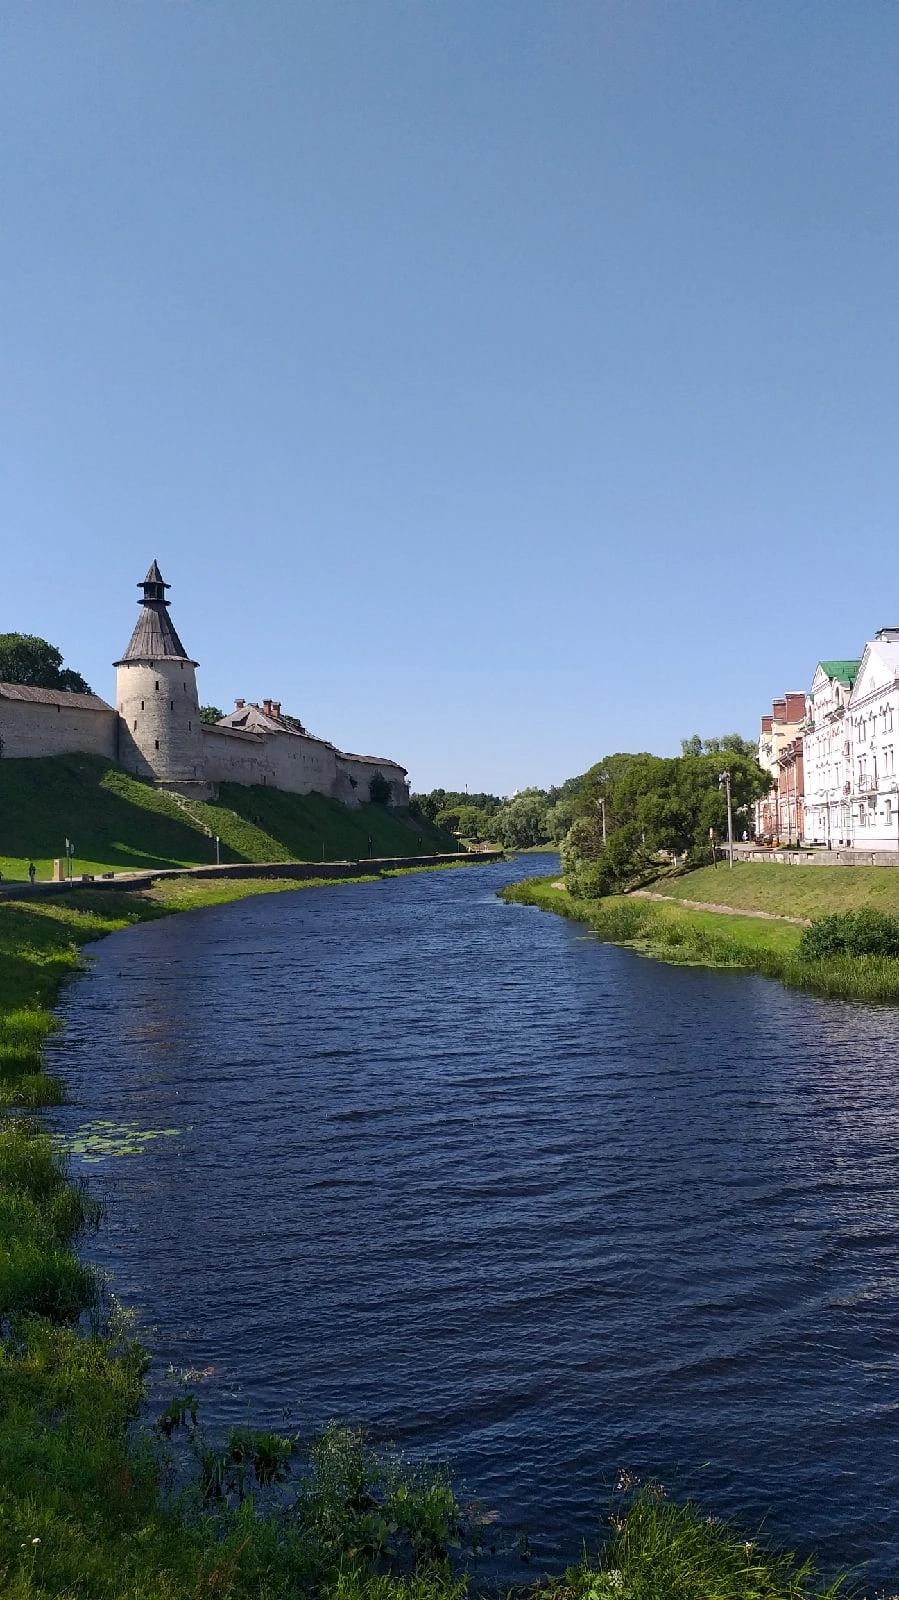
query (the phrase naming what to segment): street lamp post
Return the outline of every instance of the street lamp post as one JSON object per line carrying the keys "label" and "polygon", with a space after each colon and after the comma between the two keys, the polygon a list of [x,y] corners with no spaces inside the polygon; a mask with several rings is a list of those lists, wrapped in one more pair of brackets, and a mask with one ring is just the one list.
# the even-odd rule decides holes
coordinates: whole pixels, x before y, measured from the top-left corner
{"label": "street lamp post", "polygon": [[733,868],[734,861],[733,838],[732,806],[731,795],[731,777],[729,769],[719,774],[719,789],[726,791],[727,810],[729,869]]}

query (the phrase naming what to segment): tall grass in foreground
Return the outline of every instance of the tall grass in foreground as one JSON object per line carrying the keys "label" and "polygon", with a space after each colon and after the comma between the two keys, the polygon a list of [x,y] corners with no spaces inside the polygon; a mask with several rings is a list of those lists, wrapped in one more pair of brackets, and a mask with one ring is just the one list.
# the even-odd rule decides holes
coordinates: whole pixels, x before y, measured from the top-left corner
{"label": "tall grass in foreground", "polygon": [[[670,1504],[653,1488],[639,1491],[625,1510],[611,1519],[615,1530],[597,1566],[588,1562],[567,1574],[565,1585],[555,1593],[558,1600],[713,1600],[805,1600],[813,1592],[816,1574],[812,1561],[798,1562],[793,1555],[773,1552],[757,1540],[741,1539],[732,1527],[702,1514],[695,1506]],[[832,1600],[844,1591],[840,1580],[824,1592]]]}
{"label": "tall grass in foreground", "polygon": [[548,879],[530,879],[501,891],[503,897],[511,902],[534,905],[585,923],[602,941],[630,946],[668,962],[755,971],[791,987],[831,998],[879,1003],[899,1003],[899,959],[883,955],[842,953],[803,953],[811,947],[797,929],[791,930],[788,925],[686,909],[674,901],[663,904],[619,897],[593,901],[575,898]]}

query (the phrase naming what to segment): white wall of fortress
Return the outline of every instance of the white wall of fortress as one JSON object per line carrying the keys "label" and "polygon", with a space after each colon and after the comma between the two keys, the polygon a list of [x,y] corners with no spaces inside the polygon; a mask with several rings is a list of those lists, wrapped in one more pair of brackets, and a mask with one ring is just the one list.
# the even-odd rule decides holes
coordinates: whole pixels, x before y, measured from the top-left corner
{"label": "white wall of fortress", "polygon": [[110,708],[92,708],[0,699],[0,734],[3,758],[39,758],[82,752],[117,760],[117,714]]}
{"label": "white wall of fortress", "polygon": [[409,796],[404,769],[391,761],[363,761],[346,756],[324,741],[296,734],[261,735],[201,723],[194,672],[189,663],[167,662],[156,665],[124,664],[118,669],[116,709],[0,699],[0,756],[8,758],[36,758],[83,752],[116,761],[137,776],[157,782],[268,785],[295,794],[321,793],[353,807],[369,801],[371,779],[379,771],[392,786],[390,805],[407,805]]}
{"label": "white wall of fortress", "polygon": [[391,785],[390,805],[401,806],[408,804],[409,796],[404,769],[389,761],[359,761],[348,755],[340,754],[337,758],[337,778],[334,795],[347,805],[356,805],[367,802],[370,797],[370,783],[376,773],[380,773]]}
{"label": "white wall of fortress", "polygon": [[267,736],[208,725],[203,729],[206,776],[212,783],[226,781],[244,784],[264,784],[295,793],[319,792],[328,796],[335,792],[337,773],[335,751],[323,741],[296,735]]}
{"label": "white wall of fortress", "polygon": [[262,735],[205,724],[203,729],[205,777],[212,783],[228,781],[248,785],[269,785],[288,792],[303,794],[315,792],[338,799],[348,805],[358,805],[369,801],[371,779],[379,770],[392,786],[391,805],[405,805],[409,801],[404,770],[393,762],[362,762],[343,755],[328,743],[307,736],[292,734]]}

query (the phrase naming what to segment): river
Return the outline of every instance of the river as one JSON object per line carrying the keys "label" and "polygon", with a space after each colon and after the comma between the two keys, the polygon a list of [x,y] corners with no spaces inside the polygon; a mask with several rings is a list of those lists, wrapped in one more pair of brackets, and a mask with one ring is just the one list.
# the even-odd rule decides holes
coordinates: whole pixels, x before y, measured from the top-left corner
{"label": "river", "polygon": [[[501,884],[554,865],[544,857],[254,898],[129,929],[95,946],[93,970],[67,990],[53,1066],[67,1078],[72,1103],[53,1115],[66,1134],[99,1133],[85,1171],[108,1201],[107,1218],[84,1252],[110,1272],[118,1298],[141,1311],[153,1354],[152,1393],[171,1393],[167,1368],[211,1369],[200,1387],[207,1421],[308,1428],[335,1417],[364,1422],[411,1453],[442,1457],[508,1531],[527,1529],[537,1568],[559,1566],[602,1529],[617,1469],[657,1474],[669,1490],[839,1565],[869,1561],[867,1584],[894,1582],[899,1569],[899,1075],[896,1013],[794,994],[756,976],[667,966],[594,941],[580,925],[495,899]],[[113,1155],[119,1125],[162,1135]]]}

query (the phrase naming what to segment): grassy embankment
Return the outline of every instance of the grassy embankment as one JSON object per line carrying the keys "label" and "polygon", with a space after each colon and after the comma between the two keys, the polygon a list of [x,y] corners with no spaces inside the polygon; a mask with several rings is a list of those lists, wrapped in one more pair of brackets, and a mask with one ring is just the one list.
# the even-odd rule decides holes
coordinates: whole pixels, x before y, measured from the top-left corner
{"label": "grassy embankment", "polygon": [[222,863],[363,859],[369,855],[369,836],[375,857],[446,852],[459,848],[454,837],[405,811],[369,804],[351,809],[320,795],[296,796],[262,786],[221,785],[216,804],[189,801],[154,788],[99,757],[74,755],[40,760],[0,759],[0,869],[6,879],[25,879],[29,858],[35,862],[39,878],[50,877],[53,859],[63,856],[67,837],[75,843],[77,874],[210,864],[215,861],[214,838],[219,837]]}
{"label": "grassy embankment", "polygon": [[[152,1433],[134,1434],[133,1422],[143,1398],[143,1356],[120,1317],[103,1309],[94,1275],[75,1252],[79,1237],[96,1219],[96,1207],[83,1187],[69,1178],[64,1161],[41,1125],[38,1107],[59,1101],[62,1088],[45,1073],[41,1047],[55,1025],[48,1009],[64,980],[78,969],[83,944],[117,928],[176,910],[288,886],[275,882],[181,882],[140,895],[78,891],[60,901],[0,903],[0,1567],[0,1593],[9,1600],[183,1600],[223,1596],[259,1600],[302,1595],[338,1600],[459,1600],[472,1586],[450,1570],[449,1551],[467,1533],[476,1542],[479,1519],[463,1517],[445,1472],[415,1471],[372,1453],[352,1430],[334,1427],[312,1443],[238,1428],[214,1448],[193,1425],[191,1394],[179,1392]],[[674,1507],[650,1491],[615,1506],[615,1536],[603,1552],[542,1592],[554,1600],[796,1600],[811,1593],[812,1575],[689,1508]],[[167,1493],[159,1451],[174,1434],[196,1463],[191,1487],[177,1497]],[[289,1510],[258,1512],[253,1493],[284,1476],[294,1462],[299,1471]]]}
{"label": "grassy embankment", "polygon": [[798,954],[803,928],[795,923],[695,909],[681,903],[691,901],[734,907],[736,911],[763,911],[774,917],[811,920],[824,915],[867,907],[899,915],[899,869],[870,868],[796,867],[772,863],[738,863],[733,867],[705,868],[676,877],[664,877],[651,885],[651,891],[665,897],[662,902],[623,895],[592,901],[574,898],[552,878],[525,881],[502,892],[505,898],[555,912],[587,923],[602,940],[633,947],[645,954],[671,962],[753,970],[793,987],[835,998],[899,1003],[899,962],[880,956],[838,956],[807,961]]}

